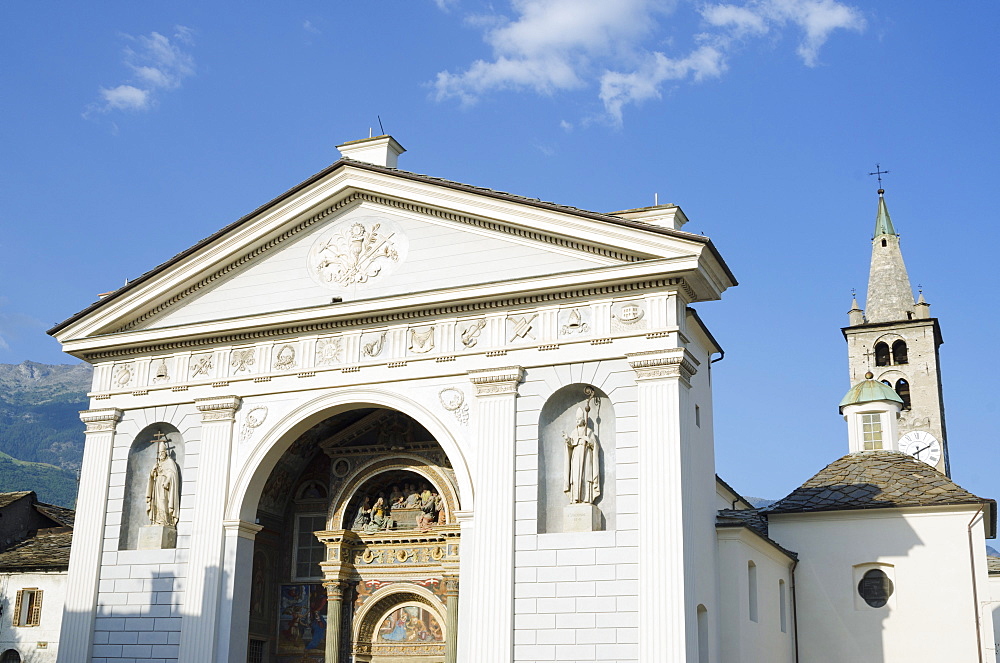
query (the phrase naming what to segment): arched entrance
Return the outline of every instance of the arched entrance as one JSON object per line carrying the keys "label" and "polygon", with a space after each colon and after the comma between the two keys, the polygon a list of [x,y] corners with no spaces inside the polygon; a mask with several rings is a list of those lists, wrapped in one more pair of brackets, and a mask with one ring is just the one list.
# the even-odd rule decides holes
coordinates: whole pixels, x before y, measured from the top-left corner
{"label": "arched entrance", "polygon": [[281,663],[335,661],[408,661],[436,663],[454,659],[460,531],[454,515],[461,505],[458,479],[447,454],[432,434],[413,418],[397,410],[380,407],[360,407],[335,413],[298,435],[273,466],[262,485],[254,517],[261,530],[255,537],[249,609],[249,651],[265,651],[267,660]]}

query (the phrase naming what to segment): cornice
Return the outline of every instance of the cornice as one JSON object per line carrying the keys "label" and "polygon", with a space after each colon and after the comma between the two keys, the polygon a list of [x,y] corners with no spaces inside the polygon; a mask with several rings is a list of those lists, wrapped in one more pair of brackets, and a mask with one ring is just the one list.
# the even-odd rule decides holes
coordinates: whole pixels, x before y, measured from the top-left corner
{"label": "cornice", "polygon": [[652,257],[605,248],[506,224],[454,213],[364,191],[357,191],[314,214],[267,242],[248,252],[178,293],[111,332],[119,333],[133,329],[184,299],[281,244],[337,211],[358,202],[367,202],[465,224],[520,238],[531,240],[626,262],[635,262]]}
{"label": "cornice", "polygon": [[146,342],[118,349],[79,353],[73,355],[90,362],[140,354],[192,349],[227,344],[234,344],[293,336],[299,334],[335,331],[445,316],[471,314],[498,309],[520,307],[583,297],[621,294],[675,286],[693,300],[697,295],[683,277],[673,277],[579,288],[561,291],[536,293],[519,296],[421,307],[373,315],[361,315],[354,317],[285,324],[266,328],[215,334],[190,339],[162,342]]}

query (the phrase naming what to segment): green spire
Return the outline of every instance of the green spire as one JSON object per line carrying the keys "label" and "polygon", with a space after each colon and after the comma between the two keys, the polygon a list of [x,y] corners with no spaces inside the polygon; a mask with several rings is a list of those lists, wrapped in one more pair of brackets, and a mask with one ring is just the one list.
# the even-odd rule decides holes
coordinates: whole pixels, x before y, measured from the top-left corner
{"label": "green spire", "polygon": [[874,238],[883,235],[897,235],[893,225],[884,200],[884,189],[878,189],[879,199]]}

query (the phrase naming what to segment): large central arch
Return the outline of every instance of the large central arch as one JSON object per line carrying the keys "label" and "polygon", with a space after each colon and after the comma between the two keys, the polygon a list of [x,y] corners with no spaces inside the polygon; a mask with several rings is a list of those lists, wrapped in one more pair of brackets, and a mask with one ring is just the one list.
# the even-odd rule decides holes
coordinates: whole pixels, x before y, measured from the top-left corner
{"label": "large central arch", "polygon": [[474,507],[474,490],[469,467],[461,446],[449,428],[429,410],[412,399],[387,391],[372,389],[351,389],[323,395],[294,408],[273,425],[255,446],[234,477],[227,506],[226,519],[254,522],[256,509],[266,480],[280,458],[302,433],[326,418],[353,409],[368,407],[380,407],[396,410],[414,419],[434,436],[448,457],[455,472],[455,479],[459,489],[460,509],[470,512]]}

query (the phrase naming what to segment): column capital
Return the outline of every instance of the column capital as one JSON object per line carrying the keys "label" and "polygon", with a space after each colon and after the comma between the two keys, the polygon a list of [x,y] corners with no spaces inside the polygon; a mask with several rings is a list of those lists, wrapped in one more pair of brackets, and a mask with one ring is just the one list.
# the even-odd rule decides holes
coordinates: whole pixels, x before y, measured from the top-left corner
{"label": "column capital", "polygon": [[626,357],[631,368],[635,371],[637,380],[651,380],[667,378],[680,378],[686,385],[697,371],[700,363],[690,352],[683,348],[672,348],[670,349],[628,353]]}
{"label": "column capital", "polygon": [[237,396],[221,396],[219,397],[212,397],[195,399],[196,408],[202,413],[202,422],[223,421],[235,421],[235,413],[241,402],[241,398]]}
{"label": "column capital", "polygon": [[470,380],[473,384],[477,396],[512,394],[516,395],[518,386],[524,375],[524,370],[519,366],[485,369],[476,369],[467,371]]}
{"label": "column capital", "polygon": [[442,577],[444,588],[444,592],[446,597],[456,596],[457,597],[459,593],[459,587],[460,583],[458,575],[446,575]]}
{"label": "column capital", "polygon": [[263,528],[263,526],[245,521],[237,519],[233,520],[226,520],[222,522],[227,535],[234,532],[237,536],[253,541],[255,537]]}
{"label": "column capital", "polygon": [[335,601],[341,601],[345,591],[348,587],[349,583],[343,580],[326,580],[321,584],[326,588],[327,594],[327,599]]}
{"label": "column capital", "polygon": [[124,413],[123,411],[117,408],[105,408],[80,411],[79,416],[81,420],[86,426],[86,433],[107,432],[114,432],[117,424],[121,419]]}

